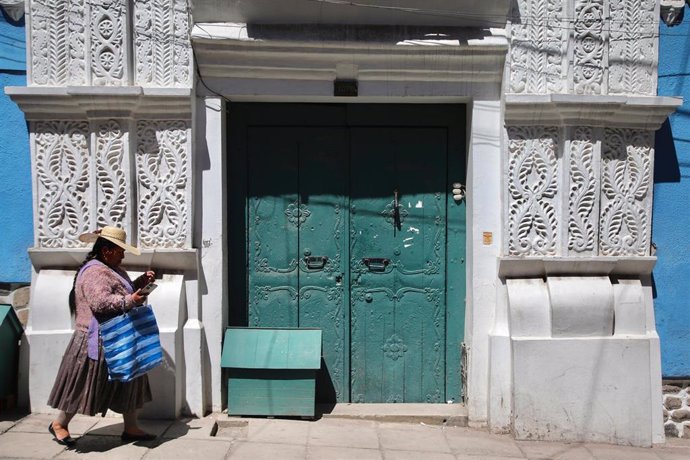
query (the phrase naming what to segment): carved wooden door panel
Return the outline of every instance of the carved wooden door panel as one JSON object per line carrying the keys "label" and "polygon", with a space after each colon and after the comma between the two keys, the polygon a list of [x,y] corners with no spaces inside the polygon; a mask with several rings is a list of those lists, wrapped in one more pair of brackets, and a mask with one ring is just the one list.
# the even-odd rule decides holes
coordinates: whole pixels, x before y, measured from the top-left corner
{"label": "carved wooden door panel", "polygon": [[441,128],[354,128],[351,132],[350,268],[351,274],[351,394],[353,402],[443,402],[445,397],[446,317],[445,298],[446,250],[446,165],[447,159],[446,130]]}
{"label": "carved wooden door panel", "polygon": [[465,246],[465,204],[453,201],[448,185],[464,178],[463,112],[453,107],[387,107],[365,104],[346,106],[273,104],[265,107],[250,104],[235,106],[231,155],[235,155],[229,199],[245,215],[237,214],[230,222],[234,252],[231,256],[231,297],[246,310],[235,315],[236,324],[263,327],[317,327],[323,330],[323,368],[317,379],[317,400],[329,402],[438,402],[461,400],[460,349],[464,327]]}
{"label": "carved wooden door panel", "polygon": [[349,363],[348,311],[349,293],[344,290],[348,284],[347,261],[347,180],[348,158],[346,130],[337,128],[250,128],[248,135],[248,275],[249,325],[261,327],[317,327],[323,330],[323,364],[317,382],[317,398],[322,401],[348,401],[349,393],[347,367]]}

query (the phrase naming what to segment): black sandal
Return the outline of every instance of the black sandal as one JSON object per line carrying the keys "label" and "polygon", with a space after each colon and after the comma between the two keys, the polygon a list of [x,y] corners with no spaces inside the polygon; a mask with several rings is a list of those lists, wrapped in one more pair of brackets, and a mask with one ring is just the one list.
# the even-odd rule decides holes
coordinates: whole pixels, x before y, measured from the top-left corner
{"label": "black sandal", "polygon": [[51,422],[48,427],[48,430],[50,434],[54,437],[54,439],[58,444],[70,447],[74,445],[76,442],[76,440],[72,438],[68,434],[68,436],[62,439],[58,439],[56,435],[55,431],[53,427],[53,423]]}

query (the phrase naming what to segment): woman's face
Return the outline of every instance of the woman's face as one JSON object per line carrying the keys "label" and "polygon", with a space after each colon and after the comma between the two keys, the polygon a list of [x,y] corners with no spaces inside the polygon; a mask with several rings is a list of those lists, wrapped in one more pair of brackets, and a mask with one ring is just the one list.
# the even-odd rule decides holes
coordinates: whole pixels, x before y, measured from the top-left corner
{"label": "woman's face", "polygon": [[103,254],[104,262],[109,266],[114,268],[119,266],[122,261],[124,257],[124,249],[118,246],[108,248],[103,248]]}

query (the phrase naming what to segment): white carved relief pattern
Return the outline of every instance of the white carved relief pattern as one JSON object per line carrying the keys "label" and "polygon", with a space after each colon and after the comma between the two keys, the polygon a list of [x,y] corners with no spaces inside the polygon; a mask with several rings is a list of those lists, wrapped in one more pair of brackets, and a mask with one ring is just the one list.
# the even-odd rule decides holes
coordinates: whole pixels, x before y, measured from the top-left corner
{"label": "white carved relief pattern", "polygon": [[652,167],[651,162],[652,132],[627,129],[606,129],[603,149],[601,170],[602,186],[600,228],[600,255],[626,255],[643,256],[648,254],[650,229],[648,219],[651,214],[650,203],[651,198],[650,194]]}
{"label": "white carved relief pattern", "polygon": [[136,84],[145,86],[191,87],[191,52],[189,8],[186,0],[143,0],[135,3],[134,8],[134,34],[136,69]]}
{"label": "white carved relief pattern", "polygon": [[127,84],[125,68],[126,57],[124,40],[127,14],[126,0],[101,0],[91,2],[91,54],[92,84],[97,85],[112,85],[117,86]]}
{"label": "white carved relief pattern", "polygon": [[513,93],[534,93],[561,92],[565,90],[563,64],[566,53],[567,36],[563,21],[563,2],[559,0],[518,0],[520,18],[511,25],[510,62],[510,88]]}
{"label": "white carved relief pattern", "polygon": [[575,94],[604,94],[604,52],[605,46],[604,23],[604,0],[581,0],[576,2],[575,7],[573,66],[573,86]]}
{"label": "white carved relief pattern", "polygon": [[89,214],[89,179],[88,124],[83,121],[52,121],[34,123],[35,141],[35,173],[37,177],[37,207],[38,221],[37,232],[38,246],[48,248],[83,246],[77,239],[80,234],[91,229]]}
{"label": "white carved relief pattern", "polygon": [[86,17],[84,0],[31,0],[31,68],[32,84],[39,85],[64,86],[69,85],[86,85],[85,31]]}
{"label": "white carved relief pattern", "polygon": [[655,36],[658,26],[654,0],[624,0],[610,2],[610,14],[611,18],[610,27],[609,71],[609,94],[644,94],[651,95],[655,94],[654,73],[654,50]]}
{"label": "white carved relief pattern", "polygon": [[98,226],[113,225],[123,227],[127,216],[127,200],[128,192],[127,179],[124,166],[126,152],[124,132],[119,122],[115,120],[106,120],[98,123],[95,129],[96,134],[95,147],[96,174],[98,195],[97,222]]}
{"label": "white carved relief pattern", "polygon": [[188,214],[189,160],[187,149],[187,124],[183,121],[138,121],[137,126],[137,151],[136,162],[139,196],[138,211],[140,244],[144,247],[184,247],[187,243]]}
{"label": "white carved relief pattern", "polygon": [[593,129],[588,127],[580,127],[575,129],[573,136],[570,141],[569,158],[570,167],[569,172],[570,180],[568,238],[568,249],[581,255],[588,254],[596,255],[597,245],[596,237],[598,214],[598,196],[599,192],[598,175],[595,171],[594,165],[595,157],[595,144]]}
{"label": "white carved relief pattern", "polygon": [[537,126],[533,127],[512,127],[508,129],[509,142],[508,183],[509,204],[508,209],[508,251],[510,255],[556,255],[556,236],[558,232],[558,223],[556,217],[558,164],[556,154],[558,133],[556,128]]}

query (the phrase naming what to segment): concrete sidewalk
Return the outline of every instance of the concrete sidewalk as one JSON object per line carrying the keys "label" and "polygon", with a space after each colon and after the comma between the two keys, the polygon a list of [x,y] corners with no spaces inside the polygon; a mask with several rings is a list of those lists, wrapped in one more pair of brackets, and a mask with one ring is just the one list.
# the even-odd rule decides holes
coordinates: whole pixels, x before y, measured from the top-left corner
{"label": "concrete sidewalk", "polygon": [[70,450],[58,445],[46,430],[52,416],[41,414],[4,418],[0,422],[0,458],[68,459],[72,458],[143,459],[278,459],[282,460],[299,459],[413,460],[492,459],[528,458],[533,459],[611,459],[634,460],[642,459],[669,460],[690,459],[690,441],[677,439],[653,448],[636,448],[586,443],[557,443],[513,440],[510,436],[492,435],[483,430],[421,423],[406,423],[325,417],[314,421],[296,419],[230,418],[223,414],[213,414],[202,419],[170,421],[142,420],[142,426],[159,437],[154,442],[122,444],[119,436],[123,428],[121,418],[76,416],[71,425],[72,435],[79,438],[76,448]]}

